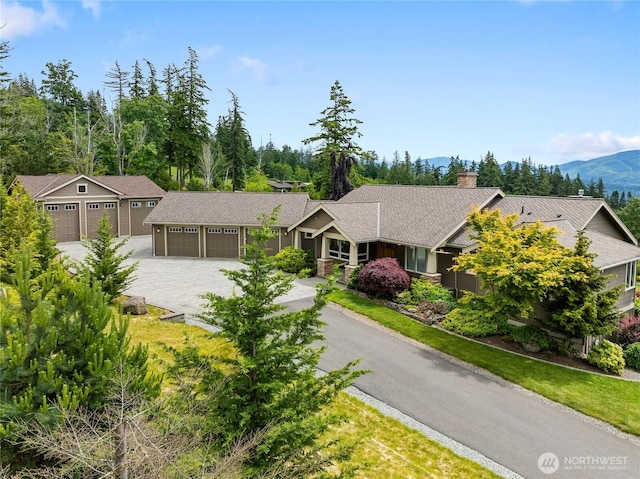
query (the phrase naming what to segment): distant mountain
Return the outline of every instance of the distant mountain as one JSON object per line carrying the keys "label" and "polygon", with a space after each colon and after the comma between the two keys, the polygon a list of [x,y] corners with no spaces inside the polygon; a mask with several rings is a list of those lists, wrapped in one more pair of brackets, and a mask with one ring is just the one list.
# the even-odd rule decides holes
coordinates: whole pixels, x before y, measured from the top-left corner
{"label": "distant mountain", "polygon": [[[633,196],[640,197],[640,150],[630,150],[588,160],[577,160],[558,165],[563,175],[568,174],[573,180],[578,174],[586,185],[592,180],[597,183],[599,178],[602,178],[606,195],[610,195],[615,189],[620,193],[632,192]],[[445,171],[450,162],[450,157],[440,157],[426,159],[431,166],[442,167]],[[472,162],[468,160],[462,160],[465,164],[470,166]],[[511,161],[513,167],[517,162]],[[503,169],[506,163],[500,165]],[[551,168],[556,167],[552,164]]]}
{"label": "distant mountain", "polygon": [[617,189],[619,193],[630,191],[634,196],[640,196],[640,150],[630,150],[585,161],[574,161],[564,164],[558,165],[562,173],[574,178],[579,174],[582,181],[587,184],[593,179],[596,183],[600,177],[604,184],[607,196],[613,191]]}

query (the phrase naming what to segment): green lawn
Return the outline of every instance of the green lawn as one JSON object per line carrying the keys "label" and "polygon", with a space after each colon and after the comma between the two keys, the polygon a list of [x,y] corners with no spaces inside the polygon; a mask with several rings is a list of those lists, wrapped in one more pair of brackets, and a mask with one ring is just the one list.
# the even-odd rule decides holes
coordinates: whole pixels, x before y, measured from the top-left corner
{"label": "green lawn", "polygon": [[514,354],[477,343],[415,321],[400,313],[378,305],[362,297],[340,290],[331,294],[330,300],[353,311],[364,315],[381,324],[438,350],[477,366],[554,401],[561,403],[590,416],[600,419],[626,432],[640,436],[640,383],[570,369]]}
{"label": "green lawn", "polygon": [[[373,408],[342,392],[330,409],[346,418],[344,422],[329,433],[327,439],[339,439],[349,444],[357,443],[350,463],[358,467],[357,478],[366,479],[457,478],[495,478],[499,476],[473,462],[456,454],[396,420],[383,415]],[[185,335],[189,336],[191,342],[212,353],[221,353],[229,349],[228,343],[197,327],[178,323],[161,322],[157,319],[161,312],[151,308],[148,316],[132,316],[129,331],[133,344],[141,343],[148,344],[151,362],[159,373],[161,362],[153,359],[170,359],[159,344],[163,343],[179,348],[185,343]]]}

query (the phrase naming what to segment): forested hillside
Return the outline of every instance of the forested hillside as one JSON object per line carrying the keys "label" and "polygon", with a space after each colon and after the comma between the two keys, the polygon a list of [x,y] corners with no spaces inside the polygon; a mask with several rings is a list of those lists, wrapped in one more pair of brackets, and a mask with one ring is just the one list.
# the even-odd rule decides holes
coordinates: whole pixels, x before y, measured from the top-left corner
{"label": "forested hillside", "polygon": [[[88,92],[81,92],[76,85],[77,76],[69,59],[46,63],[38,80],[4,70],[0,64],[0,173],[7,184],[17,174],[38,175],[57,172],[120,175],[146,175],[165,189],[271,190],[268,180],[294,180],[310,184],[306,187],[313,198],[328,198],[330,175],[328,137],[301,139],[306,145],[320,140],[320,144],[293,150],[288,144],[277,147],[270,141],[265,145],[255,145],[246,126],[240,98],[229,89],[230,103],[220,106],[220,116],[214,126],[207,119],[219,106],[209,105],[205,93],[209,89],[206,79],[200,74],[197,52],[189,47],[183,64],[158,67],[143,59],[128,67],[116,63],[105,75],[104,82]],[[621,172],[622,154],[614,155],[605,166],[600,159],[569,169],[536,165],[532,159],[496,159],[490,150],[477,162],[466,162],[457,157],[428,159],[413,158],[408,151],[395,153],[392,158],[379,158],[376,152],[366,150],[366,137],[362,147],[348,151],[357,167],[350,170],[350,179],[354,186],[374,182],[392,184],[454,185],[458,171],[468,168],[478,171],[478,186],[497,186],[512,194],[575,196],[582,189],[586,195],[601,197],[614,195],[615,208],[624,206],[631,192],[637,192],[637,167],[613,184],[613,172]],[[344,122],[336,128],[342,142],[359,137],[357,126],[360,120],[345,117],[339,107],[351,104],[337,81],[332,88],[331,107],[321,113],[333,112],[335,119],[324,116],[310,125],[326,125]],[[9,42],[0,44],[0,61],[12,55]],[[117,99],[111,106],[105,99],[105,91]]]}

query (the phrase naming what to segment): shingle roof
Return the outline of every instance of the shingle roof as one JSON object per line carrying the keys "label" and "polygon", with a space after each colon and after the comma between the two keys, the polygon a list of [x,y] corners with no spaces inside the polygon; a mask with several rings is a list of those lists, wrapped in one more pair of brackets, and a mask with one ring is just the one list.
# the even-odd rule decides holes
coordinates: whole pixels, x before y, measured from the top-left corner
{"label": "shingle roof", "polygon": [[243,192],[178,192],[172,191],[165,194],[163,199],[150,213],[145,220],[144,224],[178,224],[213,225],[257,226],[261,223],[256,219],[263,214],[270,214],[277,205],[281,206],[278,218],[278,226],[289,226],[303,216],[308,198],[307,193],[265,193]]}
{"label": "shingle roof", "polygon": [[[473,204],[482,207],[504,194],[497,188],[466,188],[443,186],[368,185],[364,185],[340,199],[338,203],[360,203],[365,202],[380,203],[380,240],[390,242],[425,246],[431,248],[438,247],[465,223],[467,214]],[[365,221],[355,217],[353,221]]]}
{"label": "shingle roof", "polygon": [[54,190],[78,178],[83,178],[103,185],[117,192],[121,198],[135,198],[158,197],[164,196],[165,191],[145,176],[87,176],[79,174],[50,174],[42,176],[38,176],[18,175],[16,178],[24,187],[34,200],[45,197]]}
{"label": "shingle roof", "polygon": [[380,233],[379,229],[380,221],[380,203],[324,203],[323,207],[335,220],[336,227],[351,240],[357,242],[361,242],[374,241],[378,239]]}
{"label": "shingle roof", "polygon": [[553,197],[531,196],[508,196],[499,200],[496,206],[500,210],[503,215],[515,213],[521,214],[523,219],[532,218],[544,222],[553,221],[559,219],[566,219],[577,229],[584,229],[587,225],[590,219],[603,207],[605,203],[603,199],[584,197]]}
{"label": "shingle roof", "polygon": [[[598,268],[609,267],[640,259],[640,249],[632,244],[592,230],[584,230],[584,234],[591,242],[589,251],[596,254],[593,264]],[[545,226],[552,226],[557,228],[560,232],[557,237],[561,245],[567,248],[574,248],[576,243],[576,234],[578,230],[567,219],[557,219],[545,222]]]}

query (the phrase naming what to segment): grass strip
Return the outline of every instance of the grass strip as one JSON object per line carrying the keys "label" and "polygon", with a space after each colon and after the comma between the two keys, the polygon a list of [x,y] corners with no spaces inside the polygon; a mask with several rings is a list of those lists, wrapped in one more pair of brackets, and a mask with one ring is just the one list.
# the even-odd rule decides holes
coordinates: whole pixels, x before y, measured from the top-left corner
{"label": "grass strip", "polygon": [[330,300],[357,313],[364,315],[375,321],[408,337],[481,368],[552,400],[570,407],[580,412],[606,422],[625,432],[640,436],[640,408],[638,404],[640,396],[640,383],[571,369],[525,357],[462,338],[416,321],[400,313],[343,290],[339,290],[331,293]]}

